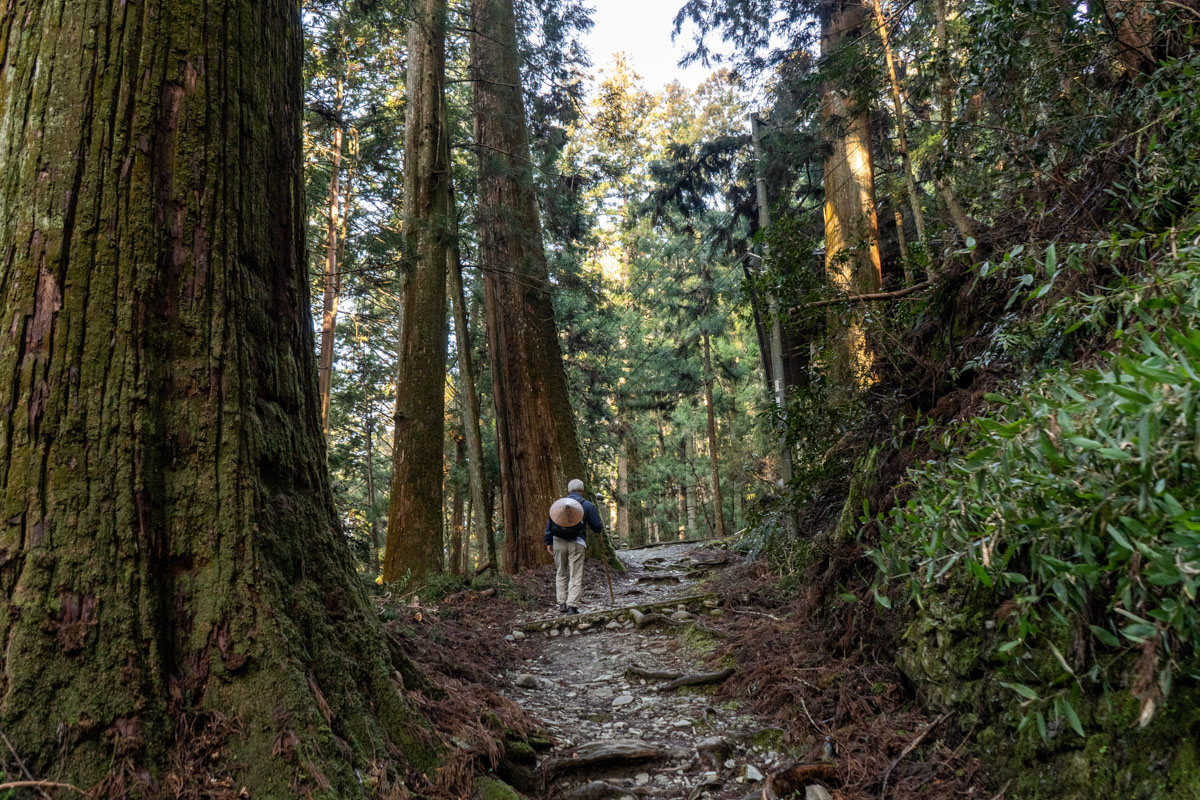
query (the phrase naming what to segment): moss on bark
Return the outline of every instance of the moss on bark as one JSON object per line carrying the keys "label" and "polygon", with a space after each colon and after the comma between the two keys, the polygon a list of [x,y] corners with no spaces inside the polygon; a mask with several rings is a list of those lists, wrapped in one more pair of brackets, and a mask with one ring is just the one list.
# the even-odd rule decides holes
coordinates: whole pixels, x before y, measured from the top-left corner
{"label": "moss on bark", "polygon": [[428,770],[437,758],[422,721],[403,699],[398,675],[411,671],[397,645],[385,639],[358,581],[334,511],[326,473],[304,253],[300,142],[302,36],[295,0],[148,0],[116,4],[94,0],[44,0],[0,16],[0,311],[0,409],[0,504],[0,724],[31,771],[90,787],[105,779],[152,796],[170,781],[203,781],[180,761],[200,720],[226,720],[220,769],[261,797],[358,795],[360,773],[384,762],[394,775]]}

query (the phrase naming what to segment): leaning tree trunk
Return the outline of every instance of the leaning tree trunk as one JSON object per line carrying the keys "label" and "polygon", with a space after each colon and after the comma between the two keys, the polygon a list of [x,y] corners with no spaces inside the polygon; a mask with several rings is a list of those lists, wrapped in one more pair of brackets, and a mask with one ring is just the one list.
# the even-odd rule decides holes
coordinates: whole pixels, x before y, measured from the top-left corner
{"label": "leaning tree trunk", "polygon": [[[110,794],[206,796],[224,776],[256,797],[357,796],[376,760],[400,778],[431,766],[412,712],[397,690],[404,659],[385,638],[362,589],[335,514],[325,464],[304,243],[300,140],[302,40],[299,7],[293,0],[26,1],[0,16],[0,337],[0,486],[5,520],[0,535],[0,726],[30,772]],[[173,769],[181,785],[159,784],[169,766],[197,764],[202,770]]]}
{"label": "leaning tree trunk", "polygon": [[406,253],[394,437],[393,465],[383,577],[389,583],[408,577],[416,582],[443,568],[442,483],[447,339],[446,318],[447,227],[450,223],[450,170],[447,131],[444,118],[445,26],[446,0],[423,0],[415,5],[408,33],[407,103],[405,125],[405,180],[404,203]]}
{"label": "leaning tree trunk", "polygon": [[[529,141],[521,90],[520,59],[512,0],[472,0],[471,69],[474,79],[475,134],[479,153],[479,261],[483,274],[494,402],[496,408],[507,569],[513,572],[550,561],[542,542],[542,533],[550,503],[565,492],[567,480],[583,477],[583,468],[559,345],[531,169]],[[603,544],[600,537],[592,536],[589,551]]]}
{"label": "leaning tree trunk", "polygon": [[[824,176],[825,196],[825,254],[827,275],[836,289],[847,294],[861,294],[879,291],[882,282],[872,158],[870,111],[856,100],[853,87],[829,80],[823,89],[821,116],[826,149]],[[834,377],[838,385],[849,388],[869,381],[871,362],[862,315],[857,310],[839,311],[831,312],[829,333],[834,345]],[[826,0],[822,9],[821,50],[823,58],[832,61],[846,58],[847,52],[861,38],[866,9],[860,0]]]}

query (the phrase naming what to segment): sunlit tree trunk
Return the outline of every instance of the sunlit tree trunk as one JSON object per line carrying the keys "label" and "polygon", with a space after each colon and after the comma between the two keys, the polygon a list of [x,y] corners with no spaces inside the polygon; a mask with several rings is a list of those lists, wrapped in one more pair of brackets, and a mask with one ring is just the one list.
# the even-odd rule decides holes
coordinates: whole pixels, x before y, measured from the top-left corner
{"label": "sunlit tree trunk", "polygon": [[[472,30],[470,41],[475,113],[475,134],[479,157],[479,260],[483,275],[496,416],[508,569],[513,572],[550,561],[540,538],[550,503],[565,492],[568,479],[583,477],[583,468],[557,333],[529,157],[530,151],[521,86],[520,55],[512,0],[471,0]],[[590,536],[589,552],[602,545],[601,537]]]}
{"label": "sunlit tree trunk", "polygon": [[400,339],[391,488],[383,576],[389,583],[410,575],[416,581],[443,568],[442,472],[444,437],[444,397],[447,344],[446,307],[447,230],[451,217],[451,192],[448,136],[444,118],[446,0],[420,0],[414,7],[408,30],[407,101],[405,123],[405,180],[404,203],[406,259],[403,268],[403,313]]}
{"label": "sunlit tree trunk", "polygon": [[[874,193],[870,112],[858,103],[851,88],[829,79],[823,89],[821,115],[826,151],[824,175],[825,191],[825,254],[827,275],[837,289],[847,294],[860,294],[878,291],[881,287],[881,264]],[[869,380],[871,361],[861,314],[854,310],[838,310],[830,314],[829,332],[835,348],[834,380],[843,387],[859,386]],[[822,8],[821,53],[825,59],[837,59],[861,37],[866,9],[859,0],[828,0]]]}
{"label": "sunlit tree trunk", "polygon": [[[1102,6],[1107,22],[1115,34],[1117,59],[1130,71],[1148,73],[1152,71],[1157,59],[1153,47],[1157,17],[1152,9],[1155,4],[1144,0],[1107,0]],[[1195,16],[1195,10],[1179,3],[1178,8],[1189,10]]]}
{"label": "sunlit tree trunk", "polygon": [[[255,797],[360,796],[362,776],[382,764],[400,778],[432,767],[395,676],[410,667],[383,634],[359,581],[335,512],[326,469],[305,252],[301,141],[303,43],[298,4],[285,0],[183,0],[26,2],[0,13],[0,348],[0,499],[4,510],[0,541],[0,727],[30,772],[116,797],[212,796],[211,776],[225,776]],[[199,742],[211,742],[196,780],[168,787],[161,782]]]}

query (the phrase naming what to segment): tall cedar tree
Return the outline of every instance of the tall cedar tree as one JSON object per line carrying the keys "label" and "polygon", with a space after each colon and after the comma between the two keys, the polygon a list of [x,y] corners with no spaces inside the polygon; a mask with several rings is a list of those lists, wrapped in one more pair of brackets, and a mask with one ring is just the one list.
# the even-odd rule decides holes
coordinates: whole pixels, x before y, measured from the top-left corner
{"label": "tall cedar tree", "polygon": [[446,272],[451,208],[451,180],[444,100],[446,7],[444,0],[419,0],[409,25],[407,99],[405,130],[405,193],[404,200],[406,252],[402,282],[403,310],[394,434],[393,466],[383,578],[390,583],[410,575],[418,579],[442,569],[443,553],[442,491],[447,340]]}
{"label": "tall cedar tree", "polygon": [[[848,70],[849,54],[863,35],[866,9],[860,0],[826,0],[821,7],[821,54],[839,78],[826,80],[820,106],[826,153],[824,174],[826,273],[831,282],[846,294],[864,294],[880,290],[882,281],[877,214],[875,205],[870,110],[855,97]],[[851,312],[846,320],[837,310],[830,313],[830,331],[837,338],[835,376],[841,386],[857,385],[871,370],[864,327],[859,313]]]}
{"label": "tall cedar tree", "polygon": [[[472,32],[470,39],[476,136],[479,153],[479,259],[484,281],[487,326],[496,412],[507,569],[512,572],[550,561],[540,537],[550,503],[564,492],[568,479],[583,476],[583,466],[563,367],[534,188],[528,134],[521,88],[520,54],[512,0],[471,0]],[[590,550],[603,545],[599,537],[593,536]]]}
{"label": "tall cedar tree", "polygon": [[[300,140],[302,36],[298,4],[291,0],[187,0],[30,2],[0,15],[0,301],[4,315],[0,432],[4,516],[0,557],[0,725],[30,771],[89,787],[106,778],[157,796],[166,767],[222,718],[238,720],[215,765],[258,797],[295,796],[330,781],[328,793],[346,797],[362,792],[354,770],[414,739],[414,720],[392,678],[406,663],[385,638],[359,585],[335,516],[325,465],[304,247]],[[410,767],[427,768],[429,757],[409,747]]]}

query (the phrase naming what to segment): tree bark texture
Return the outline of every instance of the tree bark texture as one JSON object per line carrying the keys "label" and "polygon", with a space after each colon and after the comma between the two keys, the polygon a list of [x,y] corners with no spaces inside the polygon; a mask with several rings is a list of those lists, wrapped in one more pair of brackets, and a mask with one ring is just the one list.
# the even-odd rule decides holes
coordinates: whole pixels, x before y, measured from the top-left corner
{"label": "tree bark texture", "polygon": [[[857,104],[849,88],[828,80],[823,90],[821,116],[827,155],[824,172],[825,196],[825,253],[827,274],[834,287],[845,293],[860,294],[878,291],[882,282],[872,158],[871,123],[868,109]],[[871,360],[861,316],[852,312],[846,319],[831,313],[829,332],[835,348],[834,379],[842,386],[857,386],[869,380]],[[861,0],[827,0],[822,10],[821,51],[824,59],[840,59],[843,48],[852,47],[861,35],[866,12]]]}
{"label": "tree bark texture", "polygon": [[414,4],[408,34],[407,100],[405,124],[405,245],[403,319],[400,340],[392,476],[383,576],[388,583],[407,578],[419,581],[443,568],[442,486],[447,338],[446,317],[446,270],[451,208],[451,183],[448,136],[444,116],[446,0],[422,0]]}
{"label": "tree bark texture", "polygon": [[[493,391],[496,413],[508,569],[514,572],[551,561],[542,543],[542,532],[550,504],[565,493],[567,480],[583,477],[584,470],[562,361],[531,170],[529,141],[521,90],[520,61],[512,0],[472,0],[471,68],[474,78],[475,134],[479,155],[479,261],[483,274]],[[602,537],[589,536],[589,553],[604,545]]]}
{"label": "tree bark texture", "polygon": [[393,763],[407,755],[406,775],[433,762],[396,684],[408,663],[383,634],[358,580],[335,514],[325,463],[304,242],[300,133],[302,37],[298,3],[286,0],[13,1],[0,16],[0,368],[0,503],[0,725],[31,772],[107,793],[123,783],[133,795],[161,796],[170,765],[211,732],[222,742],[202,776],[174,773],[179,797],[211,791],[208,775],[226,775],[257,797],[356,796],[372,758]]}

